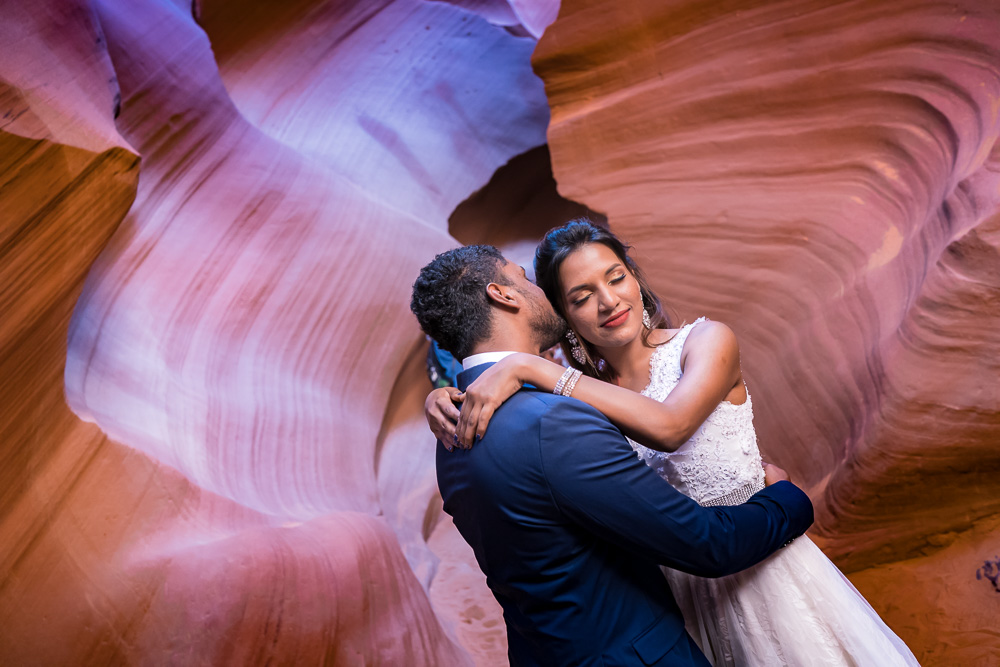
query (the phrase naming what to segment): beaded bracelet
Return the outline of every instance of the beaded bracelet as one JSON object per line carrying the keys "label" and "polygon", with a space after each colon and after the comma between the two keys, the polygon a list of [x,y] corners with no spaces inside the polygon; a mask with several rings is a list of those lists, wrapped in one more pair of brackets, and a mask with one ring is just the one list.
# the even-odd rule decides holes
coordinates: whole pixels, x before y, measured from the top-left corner
{"label": "beaded bracelet", "polygon": [[582,375],[582,371],[574,369],[573,377],[569,379],[563,388],[562,387],[561,395],[566,396],[570,396],[575,387],[575,386]]}
{"label": "beaded bracelet", "polygon": [[553,393],[556,394],[561,394],[564,387],[569,377],[571,377],[574,373],[574,369],[570,368],[567,368],[562,375],[555,386]]}

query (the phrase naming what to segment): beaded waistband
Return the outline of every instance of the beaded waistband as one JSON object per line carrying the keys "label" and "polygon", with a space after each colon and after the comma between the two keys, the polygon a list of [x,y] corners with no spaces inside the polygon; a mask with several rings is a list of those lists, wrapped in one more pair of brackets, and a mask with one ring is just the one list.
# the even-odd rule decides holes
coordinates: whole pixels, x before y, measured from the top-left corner
{"label": "beaded waistband", "polygon": [[753,481],[725,495],[708,500],[699,502],[703,506],[726,506],[739,505],[745,503],[752,496],[764,488],[763,482]]}

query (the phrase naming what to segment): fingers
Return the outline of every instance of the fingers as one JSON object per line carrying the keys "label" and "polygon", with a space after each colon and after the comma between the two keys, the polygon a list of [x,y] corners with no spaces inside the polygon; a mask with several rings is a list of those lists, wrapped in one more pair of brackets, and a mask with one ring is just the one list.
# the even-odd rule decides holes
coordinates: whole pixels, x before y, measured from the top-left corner
{"label": "fingers", "polygon": [[451,442],[454,438],[455,434],[455,427],[454,422],[440,420],[435,426],[432,431],[439,440]]}
{"label": "fingers", "polygon": [[460,410],[456,410],[456,422],[453,430],[458,439],[457,446],[466,449],[471,448],[477,439],[481,439],[485,434],[488,425],[498,406],[491,401],[473,394],[464,393],[461,397],[463,402]]}
{"label": "fingers", "polygon": [[456,433],[456,425],[460,418],[461,413],[456,403],[464,402],[465,394],[454,387],[444,387],[432,391],[425,402],[425,416],[431,431],[448,451],[452,451],[459,443]]}
{"label": "fingers", "polygon": [[[455,425],[455,433],[456,445],[461,446],[463,445],[462,438],[462,434],[464,433],[466,426],[466,406],[463,405],[463,409],[460,413],[460,415]],[[467,408],[471,411],[471,407]]]}
{"label": "fingers", "polygon": [[442,420],[451,422],[453,424],[459,420],[460,416],[460,409],[450,400],[443,400],[437,403],[436,403],[434,407]]}
{"label": "fingers", "polygon": [[765,478],[765,485],[769,486],[779,481],[790,481],[789,477],[785,471],[774,464],[765,463],[763,463],[763,467]]}
{"label": "fingers", "polygon": [[455,405],[455,401],[460,402],[464,400],[464,394],[454,387],[447,387],[445,393],[436,401],[435,405],[442,414],[446,418],[453,422],[457,422],[460,416],[459,408]]}
{"label": "fingers", "polygon": [[431,428],[431,430],[436,439],[441,442],[444,447],[449,451],[451,451],[454,445],[454,435],[450,435],[446,432],[438,427]]}
{"label": "fingers", "polygon": [[455,446],[455,435],[453,429],[450,431],[439,424],[431,429],[434,436],[438,440],[450,451]]}
{"label": "fingers", "polygon": [[461,416],[456,427],[456,432],[460,446],[466,449],[470,448],[474,443],[478,421],[483,408],[481,404],[473,402],[462,405]]}
{"label": "fingers", "polygon": [[456,405],[456,403],[464,405],[466,394],[463,392],[458,392],[452,395],[452,402],[449,406],[450,414],[454,414],[454,421],[457,422],[460,417],[460,405]]}
{"label": "fingers", "polygon": [[456,430],[460,445],[465,448],[471,447],[474,441],[476,425],[478,420],[478,415],[481,410],[480,406],[475,405],[468,407],[464,406],[461,412],[462,418]]}
{"label": "fingers", "polygon": [[442,434],[447,435],[449,439],[455,434],[455,423],[457,422],[459,415],[458,411],[451,412],[447,411],[439,406],[435,406],[435,409],[431,410],[428,415],[428,421],[433,432],[440,437]]}
{"label": "fingers", "polygon": [[481,439],[485,435],[488,424],[495,410],[490,406],[484,406],[478,417],[475,433],[476,438]]}

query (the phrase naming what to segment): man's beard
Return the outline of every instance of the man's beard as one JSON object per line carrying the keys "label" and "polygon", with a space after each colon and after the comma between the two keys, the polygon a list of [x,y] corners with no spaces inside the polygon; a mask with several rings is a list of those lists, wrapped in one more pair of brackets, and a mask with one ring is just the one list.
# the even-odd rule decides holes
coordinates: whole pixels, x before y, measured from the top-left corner
{"label": "man's beard", "polygon": [[545,351],[560,342],[568,328],[567,322],[550,307],[532,301],[532,314],[531,325],[536,339],[539,343],[539,351]]}

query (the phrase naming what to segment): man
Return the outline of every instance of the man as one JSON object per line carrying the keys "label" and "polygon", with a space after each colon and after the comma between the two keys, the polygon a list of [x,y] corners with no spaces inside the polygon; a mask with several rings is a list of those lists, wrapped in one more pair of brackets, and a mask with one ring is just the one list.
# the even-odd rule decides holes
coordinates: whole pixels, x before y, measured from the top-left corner
{"label": "man", "polygon": [[[683,620],[658,563],[701,576],[723,576],[753,565],[801,533],[812,523],[812,507],[806,495],[787,481],[778,481],[739,507],[704,508],[672,488],[637,458],[624,437],[603,415],[580,401],[526,387],[498,408],[483,439],[469,450],[449,453],[440,445],[437,456],[438,481],[446,510],[474,552],[488,584],[504,610],[511,665],[709,665],[685,630]],[[470,246],[442,253],[423,269],[414,286],[411,307],[425,332],[464,363],[458,386],[463,390],[494,362],[511,352],[537,353],[553,345],[566,330],[566,323],[554,312],[541,289],[527,279],[522,268],[505,260],[493,246]]]}

